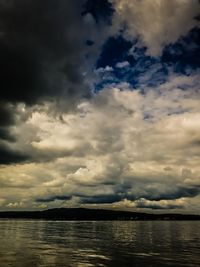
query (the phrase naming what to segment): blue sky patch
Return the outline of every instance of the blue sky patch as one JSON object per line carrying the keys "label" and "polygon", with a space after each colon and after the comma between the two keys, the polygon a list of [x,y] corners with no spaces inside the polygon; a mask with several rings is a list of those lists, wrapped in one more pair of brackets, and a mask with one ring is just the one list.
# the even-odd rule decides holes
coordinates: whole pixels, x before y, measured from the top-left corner
{"label": "blue sky patch", "polygon": [[[103,70],[99,73],[100,77],[95,86],[97,91],[111,84],[117,84],[125,82],[130,84],[133,88],[156,87],[167,81],[169,70],[178,73],[185,75],[191,75],[194,71],[200,67],[200,28],[194,28],[185,36],[181,37],[178,41],[173,44],[168,45],[164,48],[163,53],[160,57],[153,57],[146,55],[146,47],[137,47],[137,39],[132,42],[125,40],[122,35],[113,36],[108,39],[103,46],[101,53],[96,65],[96,70],[100,69]],[[109,72],[105,69],[109,67],[112,69]]]}
{"label": "blue sky patch", "polygon": [[101,54],[97,62],[96,67],[99,68],[103,68],[107,66],[111,66],[113,67],[119,62],[127,61],[132,63],[134,61],[134,57],[133,56],[128,54],[129,51],[133,45],[132,42],[125,40],[121,35],[117,35],[119,36],[110,37],[103,46]]}
{"label": "blue sky patch", "polygon": [[[96,67],[97,70],[101,70],[99,73],[101,78],[99,83],[96,84],[96,89],[98,90],[111,83],[120,83],[125,82],[130,84],[135,88],[139,87],[148,86],[156,86],[165,82],[168,75],[168,71],[167,64],[161,62],[161,58],[155,58],[146,55],[146,47],[137,47],[137,39],[133,42],[128,41],[124,39],[121,35],[117,35],[119,36],[110,37],[103,46],[101,54],[97,62]],[[110,72],[107,71],[108,67],[110,67]]]}

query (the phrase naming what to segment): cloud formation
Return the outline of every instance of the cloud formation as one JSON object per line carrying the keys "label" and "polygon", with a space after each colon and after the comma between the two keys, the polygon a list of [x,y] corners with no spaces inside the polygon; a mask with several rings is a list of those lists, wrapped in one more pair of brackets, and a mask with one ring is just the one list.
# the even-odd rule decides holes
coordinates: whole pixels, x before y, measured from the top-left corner
{"label": "cloud formation", "polygon": [[[90,34],[93,36],[94,42],[96,37],[95,32],[97,26],[92,15],[83,14],[85,0],[69,1],[61,0],[57,1],[51,0],[14,0],[8,1],[0,0],[0,65],[1,79],[0,84],[1,88],[0,95],[0,143],[1,163],[16,163],[27,158],[23,151],[17,148],[14,142],[16,138],[14,130],[17,123],[19,126],[19,120],[24,120],[25,115],[21,110],[23,105],[37,109],[37,104],[43,104],[47,102],[54,102],[53,108],[48,112],[57,113],[56,108],[60,113],[64,110],[73,110],[82,99],[90,97],[91,93],[86,76],[92,66],[92,59],[90,67],[86,67],[85,57],[91,53],[91,58],[95,58],[96,45],[91,49],[85,44]],[[6,141],[13,141],[12,146],[8,145]],[[99,32],[99,38],[103,38]]]}
{"label": "cloud formation", "polygon": [[199,22],[196,18],[199,14],[200,9],[200,5],[198,0],[172,0],[174,1],[156,0],[153,1],[149,0],[140,0],[142,1],[134,0],[111,0],[116,10],[113,24],[114,23],[115,27],[121,26],[125,24],[125,36],[129,39],[140,38],[142,46],[147,46],[147,53],[152,56],[157,56],[161,54],[164,47],[170,43],[174,43],[180,36],[184,35],[191,29],[196,26],[199,26]]}
{"label": "cloud formation", "polygon": [[[131,207],[141,209],[191,209],[191,202],[194,203],[194,211],[200,189],[199,184],[199,132],[200,128],[199,111],[198,75],[187,77],[172,75],[166,84],[155,88],[150,88],[144,93],[135,90],[114,88],[102,91],[90,100],[78,105],[76,112],[63,114],[61,119],[47,114],[44,110],[40,112],[36,111],[24,123],[18,130],[18,145],[25,152],[31,156],[33,162],[14,166],[1,167],[3,178],[1,187],[7,191],[1,195],[5,199],[4,206],[17,202],[19,195],[23,198],[23,205],[25,206],[35,202],[32,207],[40,207],[39,203],[52,206],[67,205],[109,205],[113,207]],[[31,141],[31,135],[26,133],[31,129],[37,131],[37,139]],[[192,85],[192,90],[184,90],[180,87],[187,84]],[[29,190],[24,191],[21,187],[25,187]],[[38,162],[37,157],[41,158]],[[12,179],[13,175],[17,178]]]}

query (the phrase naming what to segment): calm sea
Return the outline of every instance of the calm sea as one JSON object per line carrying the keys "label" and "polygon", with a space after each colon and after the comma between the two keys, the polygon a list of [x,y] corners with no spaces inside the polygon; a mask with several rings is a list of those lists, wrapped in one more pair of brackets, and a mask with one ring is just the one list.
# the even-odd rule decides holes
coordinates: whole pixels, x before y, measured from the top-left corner
{"label": "calm sea", "polygon": [[0,220],[0,267],[6,267],[10,266],[17,267],[66,267],[71,266],[84,267],[101,266],[126,267],[136,266],[142,267],[149,266],[157,267],[168,266],[175,266],[200,267],[200,222],[196,221],[183,221],[179,222],[173,221],[118,222],[77,222],[55,221],[32,221],[10,220]]}

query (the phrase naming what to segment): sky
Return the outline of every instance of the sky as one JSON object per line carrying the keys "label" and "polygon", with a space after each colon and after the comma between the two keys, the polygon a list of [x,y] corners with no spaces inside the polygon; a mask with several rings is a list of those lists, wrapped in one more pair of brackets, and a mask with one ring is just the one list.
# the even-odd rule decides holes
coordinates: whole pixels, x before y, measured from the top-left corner
{"label": "sky", "polygon": [[200,2],[196,0],[91,0],[0,0],[0,154],[0,210],[37,210],[62,207],[78,207],[101,208],[151,212],[200,213],[200,37]]}

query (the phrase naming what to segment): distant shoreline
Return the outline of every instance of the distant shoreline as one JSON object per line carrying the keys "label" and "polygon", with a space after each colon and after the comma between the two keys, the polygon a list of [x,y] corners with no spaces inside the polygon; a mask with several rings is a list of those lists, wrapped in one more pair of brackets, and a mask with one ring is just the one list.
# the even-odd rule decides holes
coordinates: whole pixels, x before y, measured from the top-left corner
{"label": "distant shoreline", "polygon": [[51,209],[40,211],[4,211],[0,212],[0,219],[25,219],[48,220],[71,221],[190,221],[188,220],[196,221],[200,220],[200,215],[184,214],[174,214],[170,213],[164,214],[153,214],[138,212],[123,211],[109,210],[97,209],[75,208],[59,208],[55,209]]}

